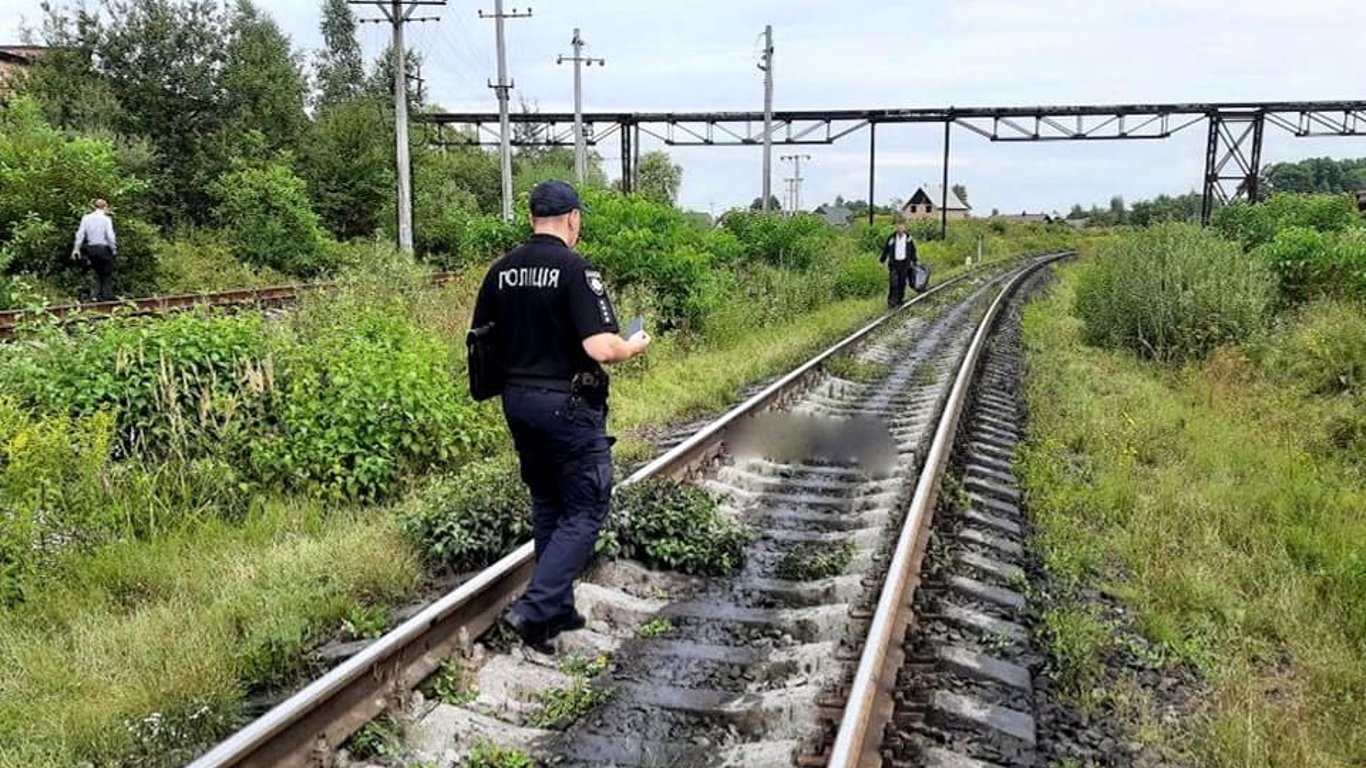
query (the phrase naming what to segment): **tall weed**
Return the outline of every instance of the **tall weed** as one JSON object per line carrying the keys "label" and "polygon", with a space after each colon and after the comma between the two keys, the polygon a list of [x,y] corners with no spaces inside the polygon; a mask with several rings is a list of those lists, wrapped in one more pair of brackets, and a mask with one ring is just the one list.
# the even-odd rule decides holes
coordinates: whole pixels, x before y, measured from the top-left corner
{"label": "tall weed", "polygon": [[1261,327],[1268,316],[1273,286],[1271,274],[1264,261],[1244,254],[1236,244],[1193,225],[1165,224],[1125,235],[1099,247],[1080,279],[1076,294],[1076,313],[1084,321],[1083,338],[1094,345],[1128,349],[1143,356],[1163,361],[1199,358],[1221,344],[1246,338]]}

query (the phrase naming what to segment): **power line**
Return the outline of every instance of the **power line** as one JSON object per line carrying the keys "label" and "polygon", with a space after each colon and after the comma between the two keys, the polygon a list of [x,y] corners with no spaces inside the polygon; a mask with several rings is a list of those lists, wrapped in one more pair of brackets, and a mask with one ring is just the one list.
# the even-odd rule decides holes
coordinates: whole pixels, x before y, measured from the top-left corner
{"label": "power line", "polygon": [[446,0],[350,0],[349,4],[376,7],[383,13],[384,19],[361,19],[361,23],[381,23],[385,20],[392,25],[394,62],[394,76],[397,188],[398,244],[401,251],[410,254],[413,250],[411,167],[408,132],[409,127],[407,81],[407,60],[403,29],[408,22],[438,21],[438,17],[424,17],[414,18],[413,14],[420,7],[445,6]]}
{"label": "power line", "polygon": [[574,63],[575,155],[575,169],[577,181],[581,186],[586,180],[586,140],[583,123],[582,94],[582,67],[586,65],[590,67],[595,63],[604,67],[606,62],[604,58],[585,57],[583,54],[584,42],[581,37],[579,28],[575,28],[572,43],[574,54],[570,57],[560,55],[557,59],[557,64],[563,64],[567,61]]}
{"label": "power line", "polygon": [[511,221],[513,217],[512,192],[511,143],[509,112],[510,90],[516,85],[507,79],[505,24],[505,19],[530,17],[532,13],[530,9],[523,13],[514,9],[509,13],[503,12],[503,0],[494,0],[495,9],[492,14],[486,14],[482,9],[479,13],[480,18],[492,18],[495,22],[497,50],[497,70],[498,82],[489,84],[490,88],[494,89],[498,97],[500,112],[500,142],[502,189],[502,212],[505,220]]}

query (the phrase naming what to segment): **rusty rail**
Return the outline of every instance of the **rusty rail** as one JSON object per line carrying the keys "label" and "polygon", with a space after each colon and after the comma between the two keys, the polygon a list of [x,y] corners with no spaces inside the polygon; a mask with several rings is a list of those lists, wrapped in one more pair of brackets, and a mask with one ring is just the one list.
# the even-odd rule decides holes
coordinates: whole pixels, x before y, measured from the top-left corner
{"label": "rusty rail", "polygon": [[[11,338],[24,324],[51,317],[61,323],[65,323],[121,317],[159,315],[201,307],[238,307],[251,306],[264,308],[284,306],[296,302],[301,295],[336,288],[341,284],[334,282],[320,282],[235,290],[207,293],[166,295],[115,301],[68,304],[35,309],[0,311],[0,338]],[[432,275],[433,284],[442,285],[455,279],[456,273],[442,272]]]}

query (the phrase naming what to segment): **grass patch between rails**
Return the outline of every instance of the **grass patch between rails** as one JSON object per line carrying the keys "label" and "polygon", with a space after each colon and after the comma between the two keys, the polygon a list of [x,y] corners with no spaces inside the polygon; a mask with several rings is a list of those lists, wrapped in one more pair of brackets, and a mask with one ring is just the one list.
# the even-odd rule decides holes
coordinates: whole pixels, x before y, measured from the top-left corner
{"label": "grass patch between rails", "polygon": [[[1029,306],[1024,315],[1031,439],[1021,459],[1022,477],[1037,526],[1035,543],[1053,577],[1065,583],[1097,585],[1125,599],[1144,633],[1174,657],[1197,664],[1209,681],[1208,717],[1182,722],[1177,738],[1207,766],[1337,767],[1366,764],[1366,538],[1366,476],[1356,430],[1342,428],[1343,420],[1362,421],[1354,361],[1325,373],[1317,357],[1307,363],[1302,386],[1288,383],[1295,370],[1270,362],[1312,352],[1293,343],[1298,334],[1355,334],[1358,326],[1342,313],[1366,313],[1361,305],[1322,309],[1343,320],[1327,323],[1322,312],[1310,312],[1263,341],[1216,350],[1207,360],[1176,366],[1143,361],[1130,352],[1098,350],[1083,344],[1081,322],[1071,315],[1083,263],[1064,268],[1050,296]],[[1109,639],[1090,616],[1064,610],[1046,619],[1062,664],[1061,677],[1080,696],[1086,697]]]}
{"label": "grass patch between rails", "polygon": [[792,546],[781,559],[777,568],[777,575],[784,580],[805,581],[822,579],[840,575],[846,569],[853,558],[855,551],[854,545],[848,539],[837,543],[803,543]]}

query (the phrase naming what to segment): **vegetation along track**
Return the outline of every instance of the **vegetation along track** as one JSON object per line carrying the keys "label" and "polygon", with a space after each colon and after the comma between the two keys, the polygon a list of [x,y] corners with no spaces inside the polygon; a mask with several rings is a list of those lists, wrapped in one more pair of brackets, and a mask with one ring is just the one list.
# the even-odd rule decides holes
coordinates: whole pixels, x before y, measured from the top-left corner
{"label": "vegetation along track", "polygon": [[[50,319],[62,324],[113,317],[160,315],[201,307],[243,307],[272,308],[293,304],[303,294],[338,287],[336,282],[320,282],[206,293],[167,295],[112,301],[58,305],[36,309],[0,310],[0,339],[10,338],[27,323]],[[442,272],[432,274],[433,284],[441,285],[454,279],[456,273]]]}
{"label": "vegetation along track", "polygon": [[[743,571],[731,578],[697,578],[653,571],[631,562],[603,563],[576,590],[580,609],[591,618],[588,630],[563,635],[558,660],[503,645],[494,636],[477,643],[528,580],[532,557],[529,543],[451,593],[199,759],[192,767],[325,764],[338,744],[386,708],[407,708],[406,751],[441,765],[460,765],[473,748],[509,748],[555,765],[858,765],[864,750],[875,755],[890,708],[887,679],[900,661],[888,646],[906,625],[914,556],[923,546],[922,508],[946,465],[945,421],[955,422],[988,324],[1014,286],[1057,255],[978,270],[941,286],[869,325],[776,382],[632,475],[623,485],[666,475],[704,487],[723,499],[723,512],[750,525],[755,535]],[[406,695],[440,668],[445,690],[435,707]],[[864,667],[876,668],[868,687]]]}

